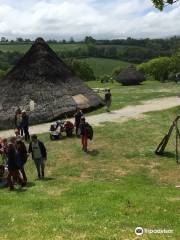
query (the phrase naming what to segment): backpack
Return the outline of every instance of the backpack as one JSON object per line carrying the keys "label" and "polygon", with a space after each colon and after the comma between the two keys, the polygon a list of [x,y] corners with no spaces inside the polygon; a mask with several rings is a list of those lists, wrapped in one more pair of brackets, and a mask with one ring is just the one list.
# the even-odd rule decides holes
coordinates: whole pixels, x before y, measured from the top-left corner
{"label": "backpack", "polygon": [[86,124],[87,135],[88,139],[92,140],[93,138],[93,133],[94,135],[93,130],[92,126],[87,123]]}

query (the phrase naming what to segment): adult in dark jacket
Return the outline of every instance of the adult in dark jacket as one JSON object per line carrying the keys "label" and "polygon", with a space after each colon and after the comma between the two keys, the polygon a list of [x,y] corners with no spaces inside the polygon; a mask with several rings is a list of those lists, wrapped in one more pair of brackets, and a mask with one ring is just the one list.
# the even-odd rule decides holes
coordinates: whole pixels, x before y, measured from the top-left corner
{"label": "adult in dark jacket", "polygon": [[29,117],[24,109],[22,112],[22,126],[25,136],[25,141],[29,141],[30,140],[29,127]]}
{"label": "adult in dark jacket", "polygon": [[14,189],[14,183],[15,181],[23,187],[24,186],[24,182],[20,174],[20,164],[17,152],[16,151],[14,144],[10,143],[8,145],[8,154],[7,152],[8,160],[8,169],[9,173],[7,178],[8,182],[8,187],[9,185],[11,191],[12,190]]}
{"label": "adult in dark jacket", "polygon": [[43,142],[39,141],[36,135],[33,135],[32,137],[32,141],[29,146],[29,153],[33,154],[32,155],[32,159],[33,159],[37,169],[38,177],[39,179],[44,178],[45,162],[47,158],[47,153],[45,145],[44,146]]}
{"label": "adult in dark jacket", "polygon": [[24,166],[27,160],[28,155],[27,154],[27,150],[25,144],[21,141],[20,140],[16,142],[16,147],[19,159],[20,165],[20,170],[22,174],[23,178],[25,184],[27,184],[27,177],[25,171]]}
{"label": "adult in dark jacket", "polygon": [[80,127],[81,119],[83,115],[82,111],[81,111],[78,107],[74,116],[75,118],[75,124],[74,124],[76,128],[76,134],[78,137],[78,132]]}
{"label": "adult in dark jacket", "polygon": [[82,150],[86,152],[87,152],[88,140],[88,131],[87,129],[89,125],[86,121],[84,117],[82,119],[81,117],[81,122],[80,126],[81,136]]}

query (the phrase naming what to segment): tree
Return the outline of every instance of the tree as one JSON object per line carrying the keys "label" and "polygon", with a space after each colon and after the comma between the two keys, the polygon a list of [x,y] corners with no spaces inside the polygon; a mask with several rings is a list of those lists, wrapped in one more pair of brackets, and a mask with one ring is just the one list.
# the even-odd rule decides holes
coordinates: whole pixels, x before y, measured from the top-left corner
{"label": "tree", "polygon": [[144,74],[152,76],[154,79],[160,81],[165,82],[163,81],[168,80],[168,78],[170,71],[169,67],[171,63],[171,58],[167,57],[161,57],[153,59],[146,63],[144,63],[138,66],[138,70],[144,73]]}
{"label": "tree", "polygon": [[24,42],[24,39],[20,37],[18,37],[17,39],[16,37],[16,42],[20,43]]}
{"label": "tree", "polygon": [[157,8],[162,11],[166,5],[172,4],[171,5],[180,0],[151,0],[155,6]]}
{"label": "tree", "polygon": [[4,43],[8,42],[8,39],[4,38],[6,37],[1,37],[1,42]]}
{"label": "tree", "polygon": [[177,52],[176,54],[171,57],[171,62],[169,66],[170,72],[175,74],[179,72],[180,72],[180,52]]}
{"label": "tree", "polygon": [[85,43],[88,44],[95,44],[96,42],[96,41],[93,37],[89,36],[86,36],[84,40]]}
{"label": "tree", "polygon": [[71,67],[71,68],[77,76],[86,81],[88,81],[95,80],[95,76],[92,68],[84,61],[77,60],[73,59],[71,59],[65,62]]}
{"label": "tree", "polygon": [[71,37],[69,43],[74,43],[75,42],[73,37]]}

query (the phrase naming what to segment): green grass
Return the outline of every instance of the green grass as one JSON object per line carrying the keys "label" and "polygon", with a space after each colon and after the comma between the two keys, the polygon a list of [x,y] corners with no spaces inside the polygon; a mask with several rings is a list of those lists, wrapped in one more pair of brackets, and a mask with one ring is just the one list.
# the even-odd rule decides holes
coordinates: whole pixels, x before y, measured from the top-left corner
{"label": "green grass", "polygon": [[108,74],[112,74],[113,70],[119,67],[121,67],[123,68],[128,66],[128,63],[118,60],[109,59],[99,58],[85,58],[80,60],[87,62],[92,68],[94,72],[96,77],[99,77]]}
{"label": "green grass", "polygon": [[81,152],[80,141],[75,138],[50,143],[48,133],[39,136],[46,144],[48,151],[48,156],[46,172],[48,177],[47,181],[34,181],[36,174],[33,162],[29,158],[26,168],[30,184],[26,191],[18,190],[10,193],[7,189],[0,190],[0,239],[6,239],[51,240],[68,239],[77,240],[81,239],[94,240],[116,240],[135,239],[134,229],[138,226],[153,229],[171,229],[175,233],[168,235],[144,235],[143,239],[180,239],[180,207],[179,190],[174,185],[179,185],[180,179],[179,171],[180,165],[176,164],[174,156],[174,140],[171,141],[167,149],[171,153],[163,157],[155,156],[154,151],[163,136],[167,131],[173,118],[180,112],[179,107],[168,111],[147,114],[143,120],[134,120],[121,124],[108,123],[104,126],[95,128],[95,136],[89,147],[89,154]]}
{"label": "green grass", "polygon": [[[120,84],[116,82],[112,83],[103,84],[98,81],[90,81],[87,83],[89,87],[94,88],[110,88],[112,93],[112,105],[111,110],[115,110],[119,109],[128,105],[133,105],[140,104],[141,101],[152,100],[150,99],[165,97],[174,96],[178,96],[180,93],[180,85],[178,85],[173,82],[162,83],[157,81],[146,81],[141,84],[142,85],[132,86],[123,86]],[[104,108],[102,108],[90,114],[95,114],[105,112]],[[104,98],[104,94],[103,92],[99,94]]]}

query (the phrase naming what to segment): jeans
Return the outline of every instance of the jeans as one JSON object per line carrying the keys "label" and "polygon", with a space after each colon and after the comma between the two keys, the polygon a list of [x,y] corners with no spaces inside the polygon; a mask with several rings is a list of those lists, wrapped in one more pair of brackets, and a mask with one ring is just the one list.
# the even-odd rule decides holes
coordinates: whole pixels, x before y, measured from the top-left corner
{"label": "jeans", "polygon": [[44,174],[45,164],[45,160],[42,158],[38,158],[40,159],[34,159],[34,160],[36,167],[38,175],[38,179],[39,178],[43,177],[44,179]]}
{"label": "jeans", "polygon": [[22,178],[21,177],[19,170],[9,170],[9,173],[7,178],[8,184],[9,187],[11,188],[15,187],[14,186],[15,181],[22,186],[24,186],[24,182]]}
{"label": "jeans", "polygon": [[23,128],[25,136],[25,141],[29,141],[30,140],[29,127],[28,126]]}

